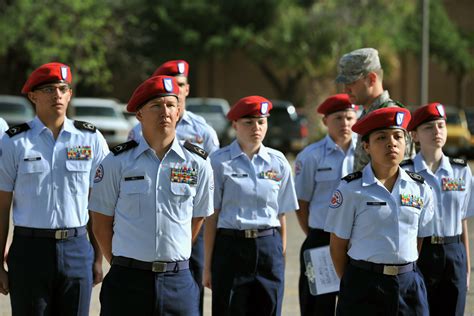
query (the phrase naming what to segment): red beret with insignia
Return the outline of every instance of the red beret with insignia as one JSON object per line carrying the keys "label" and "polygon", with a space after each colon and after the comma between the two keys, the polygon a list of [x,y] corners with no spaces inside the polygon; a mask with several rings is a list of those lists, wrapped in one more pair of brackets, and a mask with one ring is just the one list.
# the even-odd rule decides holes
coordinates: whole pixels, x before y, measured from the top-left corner
{"label": "red beret with insignia", "polygon": [[188,77],[189,69],[189,65],[186,61],[182,60],[174,60],[166,62],[156,69],[152,76],[162,75],[171,76],[183,76]]}
{"label": "red beret with insignia", "polygon": [[54,62],[52,63],[48,63],[41,66],[32,72],[22,89],[21,93],[26,94],[34,90],[38,86],[50,83],[66,83],[70,85],[72,82],[72,76],[71,72],[70,67],[66,65],[61,63]]}
{"label": "red beret with insignia", "polygon": [[344,111],[350,109],[356,111],[358,108],[358,106],[353,104],[349,101],[349,96],[346,94],[337,94],[327,98],[324,102],[319,105],[317,109],[317,112],[326,116],[333,113],[340,111]]}
{"label": "red beret with insignia", "polygon": [[136,112],[138,107],[157,97],[172,96],[178,98],[179,87],[175,78],[170,76],[155,76],[148,79],[141,84],[134,92],[127,105],[127,112]]}
{"label": "red beret with insignia", "polygon": [[446,115],[445,110],[443,105],[437,102],[420,107],[413,114],[412,120],[408,126],[409,131],[415,130],[418,126],[429,121],[441,119],[446,119]]}
{"label": "red beret with insignia", "polygon": [[237,120],[243,117],[265,117],[269,116],[269,113],[272,108],[272,103],[267,99],[263,97],[259,96],[249,96],[241,99],[234,104],[230,110],[227,115],[228,120],[232,121]]}
{"label": "red beret with insignia", "polygon": [[376,130],[386,129],[393,128],[402,129],[406,129],[408,125],[411,118],[410,111],[404,108],[398,107],[387,107],[385,108],[381,108],[368,113],[355,123],[352,127],[352,129],[354,132],[363,136],[368,134]]}

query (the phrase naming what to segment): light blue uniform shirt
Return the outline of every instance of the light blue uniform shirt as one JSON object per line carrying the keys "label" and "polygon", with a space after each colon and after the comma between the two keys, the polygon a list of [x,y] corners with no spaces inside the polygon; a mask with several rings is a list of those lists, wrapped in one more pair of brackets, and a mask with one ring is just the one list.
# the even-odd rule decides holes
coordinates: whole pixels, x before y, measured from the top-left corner
{"label": "light blue uniform shirt", "polygon": [[399,168],[399,174],[391,193],[375,178],[370,163],[362,170],[362,176],[349,182],[342,180],[338,188],[334,193],[331,201],[325,226],[325,230],[335,234],[340,238],[350,240],[348,254],[352,258],[356,260],[363,260],[375,263],[394,264],[401,264],[415,261],[418,257],[417,244],[417,237],[432,236],[433,201],[431,188],[425,183],[421,183],[411,178],[403,169]]}
{"label": "light blue uniform shirt", "polygon": [[[176,129],[176,134],[179,139],[183,141],[188,141],[202,148],[210,154],[219,149],[219,141],[215,130],[206,122],[204,118],[189,111],[185,111],[183,115],[177,124]],[[128,139],[136,140],[142,136],[141,123],[139,123],[129,132]]]}
{"label": "light blue uniform shirt", "polygon": [[[89,209],[114,218],[114,231],[112,243],[112,252],[114,256],[123,256],[149,262],[154,261],[164,261],[168,262],[185,260],[190,257],[192,240],[191,223],[193,217],[207,217],[213,213],[213,174],[209,159],[205,159],[186,149],[175,139],[161,162],[144,138],[140,137],[138,146],[116,155],[109,154],[101,164],[101,176],[96,178],[89,205]],[[185,176],[185,170],[191,168],[193,174],[190,181],[179,182],[180,176]]]}
{"label": "light blue uniform shirt", "polygon": [[258,153],[250,160],[242,150],[236,140],[229,145],[215,152],[211,157],[212,166],[214,171],[215,183],[214,205],[216,209],[220,209],[217,227],[238,230],[276,227],[280,227],[279,215],[297,209],[298,205],[289,163],[281,152],[261,145]]}
{"label": "light blue uniform shirt", "polygon": [[9,128],[7,122],[2,118],[0,118],[0,137],[2,137],[5,132]]}
{"label": "light blue uniform shirt", "polygon": [[109,151],[105,140],[99,131],[93,132],[76,128],[71,120],[66,118],[58,137],[55,141],[52,133],[41,121],[37,116],[27,124],[31,128],[12,137],[5,134],[2,139],[1,145],[2,155],[0,159],[0,191],[13,192],[13,225],[35,228],[46,228],[50,229],[78,227],[86,225],[89,219],[87,205],[89,188],[92,186],[96,168]]}
{"label": "light blue uniform shirt", "polygon": [[327,135],[324,139],[308,146],[300,153],[297,155],[295,165],[295,186],[298,199],[309,202],[309,227],[320,229],[324,229],[329,202],[333,192],[337,187],[342,177],[353,172],[355,140],[353,140],[346,153]]}
{"label": "light blue uniform shirt", "polygon": [[443,155],[440,165],[434,175],[425,162],[421,153],[418,153],[413,161],[413,165],[404,166],[404,168],[411,169],[423,176],[425,180],[431,187],[433,191],[434,210],[435,210],[433,221],[434,236],[453,236],[462,234],[462,220],[474,215],[473,181],[472,174],[469,166],[463,166],[455,164],[451,164],[449,158]]}

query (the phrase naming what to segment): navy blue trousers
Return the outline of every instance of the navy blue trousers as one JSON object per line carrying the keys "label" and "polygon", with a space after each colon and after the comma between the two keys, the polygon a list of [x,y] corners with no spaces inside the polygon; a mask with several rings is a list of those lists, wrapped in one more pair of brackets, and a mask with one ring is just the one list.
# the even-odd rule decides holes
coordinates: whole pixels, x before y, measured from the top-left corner
{"label": "navy blue trousers", "polygon": [[341,281],[339,296],[336,315],[362,315],[367,316],[376,315],[385,316],[406,315],[429,316],[429,311],[425,285],[421,273],[416,270],[395,276],[389,276],[361,269],[350,264],[348,264]]}
{"label": "navy blue trousers", "polygon": [[8,266],[10,296],[13,316],[34,315],[89,315],[89,311],[92,283],[93,248],[85,235],[62,240],[58,240],[47,238],[37,238],[14,235],[12,244],[10,248],[7,262]]}
{"label": "navy blue trousers", "polygon": [[101,310],[100,316],[129,316],[133,315],[148,316],[165,316],[170,315],[179,316],[195,316],[199,315],[198,293],[198,288],[189,269],[181,270],[177,272],[171,272],[159,273],[114,265],[112,265],[103,282],[100,294]]}
{"label": "navy blue trousers", "polygon": [[194,279],[199,289],[199,305],[200,315],[203,315],[203,311],[204,289],[202,283],[204,264],[204,225],[203,225],[193,246],[191,255],[190,260],[190,268]]}
{"label": "navy blue trousers", "polygon": [[272,315],[281,315],[281,310],[284,288],[284,261],[281,236],[278,230],[274,230],[274,235],[262,237],[254,239],[223,235],[217,232],[212,261],[212,314],[221,316],[232,315],[257,315],[261,316]]}
{"label": "navy blue trousers", "polygon": [[301,315],[303,316],[324,315],[332,316],[335,312],[336,300],[337,292],[324,294],[316,296],[313,296],[310,292],[307,276],[305,275],[306,269],[303,255],[305,250],[318,247],[329,245],[330,239],[330,233],[324,231],[319,229],[310,229],[306,239],[305,240],[302,245],[300,253],[300,267],[299,290],[299,299]]}
{"label": "navy blue trousers", "polygon": [[431,316],[444,315],[464,315],[467,287],[467,274],[466,270],[467,266],[465,247],[462,242],[443,245],[436,245],[426,242],[425,238],[418,261],[418,265],[424,277],[427,289],[430,312]]}

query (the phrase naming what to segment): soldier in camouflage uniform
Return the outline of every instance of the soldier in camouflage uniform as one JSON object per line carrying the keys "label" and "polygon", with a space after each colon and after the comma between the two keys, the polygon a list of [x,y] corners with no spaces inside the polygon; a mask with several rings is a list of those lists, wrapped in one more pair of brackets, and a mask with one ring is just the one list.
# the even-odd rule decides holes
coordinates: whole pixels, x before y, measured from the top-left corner
{"label": "soldier in camouflage uniform", "polygon": [[[383,89],[383,72],[377,50],[373,48],[362,48],[343,55],[339,61],[338,70],[338,75],[335,82],[344,85],[344,92],[348,94],[351,102],[354,104],[363,106],[363,111],[360,118],[372,111],[380,108],[397,106],[404,107],[401,103],[395,101],[390,98],[388,91]],[[369,161],[369,157],[362,147],[361,142],[359,137],[356,147],[354,165],[354,171],[360,171]],[[412,159],[416,153],[410,136],[406,133],[406,144],[405,159]]]}

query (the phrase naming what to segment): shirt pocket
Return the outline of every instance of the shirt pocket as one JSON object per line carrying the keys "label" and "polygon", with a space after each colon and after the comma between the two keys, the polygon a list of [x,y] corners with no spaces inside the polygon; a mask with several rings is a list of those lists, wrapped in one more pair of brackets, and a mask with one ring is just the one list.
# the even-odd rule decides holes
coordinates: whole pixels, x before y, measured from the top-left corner
{"label": "shirt pocket", "polygon": [[401,222],[406,224],[411,228],[418,229],[418,224],[420,219],[421,209],[415,207],[407,206],[401,206],[400,211],[400,220]]}
{"label": "shirt pocket", "polygon": [[187,220],[192,217],[193,207],[193,200],[196,194],[196,187],[185,183],[177,183],[171,182],[170,188],[172,195],[172,204],[170,213],[172,217],[178,220],[183,221]]}
{"label": "shirt pocket", "polygon": [[316,183],[321,182],[331,181],[335,181],[339,179],[338,172],[337,173],[336,170],[328,168],[318,168],[315,174],[315,181]]}
{"label": "shirt pocket", "polygon": [[118,213],[128,218],[137,218],[141,212],[141,208],[145,208],[145,201],[146,195],[149,191],[150,181],[144,178],[139,180],[122,180],[120,184],[120,192],[119,197],[116,208]]}
{"label": "shirt pocket", "polygon": [[90,186],[90,177],[91,161],[71,160],[66,160],[66,168],[67,172],[66,177],[67,185],[71,193],[76,194],[82,195],[87,194]]}
{"label": "shirt pocket", "polygon": [[29,195],[39,195],[41,190],[41,182],[49,168],[46,161],[40,157],[36,157],[32,158],[26,158],[19,163],[18,170],[19,175],[15,187],[15,193],[20,194],[25,193]]}

